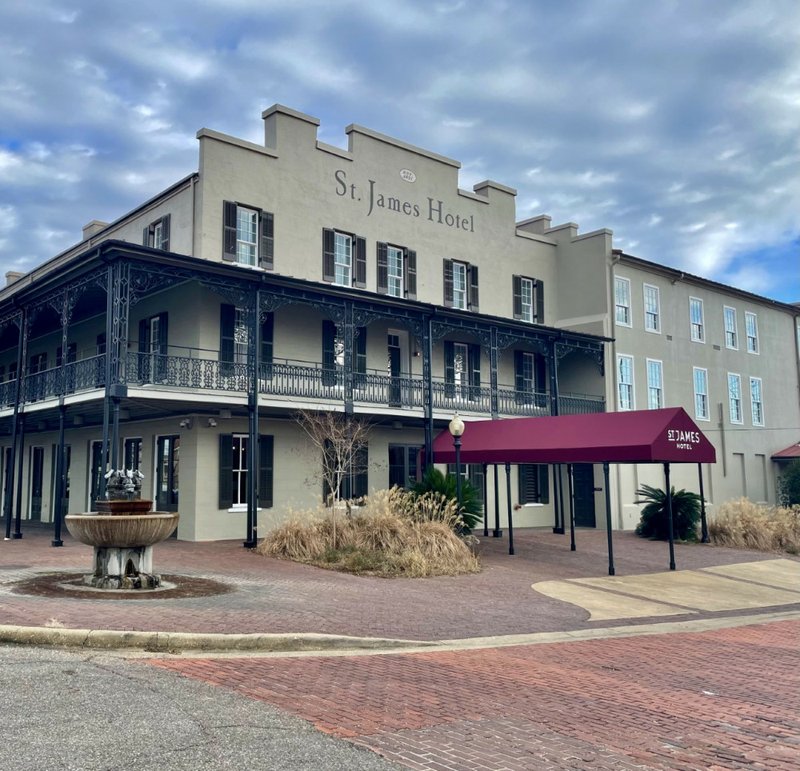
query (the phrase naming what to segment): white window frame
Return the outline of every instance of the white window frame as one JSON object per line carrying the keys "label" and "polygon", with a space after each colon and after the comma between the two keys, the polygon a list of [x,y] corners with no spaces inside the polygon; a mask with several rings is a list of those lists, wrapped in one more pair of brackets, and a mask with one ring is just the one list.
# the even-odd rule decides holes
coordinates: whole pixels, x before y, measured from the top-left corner
{"label": "white window frame", "polygon": [[[705,343],[704,303],[701,298],[690,296],[689,301],[690,337],[692,342]],[[693,313],[695,307],[699,308],[699,320],[695,320]]]}
{"label": "white window frame", "polygon": [[387,295],[394,297],[404,297],[404,278],[403,274],[404,262],[404,254],[403,249],[393,246],[387,244]]}
{"label": "white window frame", "polygon": [[[729,412],[730,423],[735,424],[743,424],[742,392],[741,385],[741,377],[739,373],[727,373],[728,390]],[[731,387],[736,383],[736,389]],[[734,390],[738,391],[738,395],[734,393]]]}
{"label": "white window frame", "polygon": [[[765,425],[764,418],[763,395],[763,383],[762,378],[756,377],[749,377],[750,390],[751,410],[752,425],[762,427]],[[754,391],[754,387],[757,383],[758,399]]]}
{"label": "white window frame", "polygon": [[464,310],[468,310],[468,301],[469,291],[467,263],[453,260],[452,264],[453,272],[453,308]]}
{"label": "white window frame", "polygon": [[521,320],[531,324],[534,319],[534,282],[531,278],[520,277],[520,294]]}
{"label": "white window frame", "polygon": [[[660,291],[659,287],[649,284],[643,284],[644,316],[644,330],[653,333],[660,334],[661,330],[660,317]],[[652,290],[655,301],[655,311],[651,310],[648,301],[648,290]],[[650,322],[652,316],[655,324],[651,326]]]}
{"label": "white window frame", "polygon": [[[647,358],[646,361],[647,385],[647,395],[648,409],[660,409],[664,407],[663,368],[663,362],[659,360]],[[657,371],[657,381],[654,384],[652,376]]]}
{"label": "white window frame", "polygon": [[[615,276],[615,317],[617,325],[628,327],[632,327],[631,300],[631,284],[630,279],[623,277]],[[623,318],[619,317],[622,310]],[[624,296],[620,294],[621,290]]]}
{"label": "white window frame", "polygon": [[[629,411],[635,409],[635,387],[634,364],[633,356],[622,354],[617,354],[617,389],[618,411]],[[621,365],[623,361],[629,362],[630,382],[623,380]]]}
{"label": "white window frame", "polygon": [[[232,503],[231,510],[240,510],[246,508],[247,504],[247,492],[248,488],[247,481],[247,458],[249,439],[248,434],[232,434],[232,460],[231,464],[232,474]],[[242,486],[242,478],[244,481],[244,491],[240,497],[240,493]],[[245,500],[240,500],[241,496]]]}
{"label": "white window frame", "polygon": [[[725,342],[725,347],[732,350],[738,350],[738,322],[736,309],[730,306],[723,306],[723,315]],[[733,324],[728,324],[730,319]]]}
{"label": "white window frame", "polygon": [[[237,264],[253,267],[258,266],[259,256],[258,252],[259,242],[259,212],[254,209],[237,205],[236,210],[236,260]],[[242,216],[247,214],[248,222],[252,222],[253,230],[249,233],[245,232],[245,223]]]}
{"label": "white window frame", "polygon": [[[710,416],[708,385],[708,370],[705,368],[693,367],[693,384],[695,407],[695,420],[710,421]],[[702,373],[702,381],[703,390],[698,389],[698,373]]]}
{"label": "white window frame", "polygon": [[351,287],[353,275],[353,238],[350,234],[334,231],[334,285]]}
{"label": "white window frame", "polygon": [[[758,327],[757,318],[757,314],[753,312],[745,312],[746,349],[748,353],[759,355],[759,349]],[[752,329],[750,323],[752,320]]]}

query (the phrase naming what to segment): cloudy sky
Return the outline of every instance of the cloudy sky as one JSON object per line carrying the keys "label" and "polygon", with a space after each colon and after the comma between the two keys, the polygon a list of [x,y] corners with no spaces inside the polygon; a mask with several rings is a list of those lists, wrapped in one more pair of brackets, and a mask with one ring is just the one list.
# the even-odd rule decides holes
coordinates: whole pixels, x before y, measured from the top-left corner
{"label": "cloudy sky", "polygon": [[79,240],[81,226],[93,219],[110,221],[197,168],[196,130],[203,126],[263,142],[262,109],[278,102],[321,118],[319,139],[344,147],[344,127],[352,121],[462,161],[461,187],[489,178],[516,188],[518,219],[549,213],[555,224],[575,220],[583,232],[606,226],[614,231],[616,248],[786,302],[800,301],[800,4],[795,0],[296,0],[99,0],[0,3],[0,270],[27,270]]}

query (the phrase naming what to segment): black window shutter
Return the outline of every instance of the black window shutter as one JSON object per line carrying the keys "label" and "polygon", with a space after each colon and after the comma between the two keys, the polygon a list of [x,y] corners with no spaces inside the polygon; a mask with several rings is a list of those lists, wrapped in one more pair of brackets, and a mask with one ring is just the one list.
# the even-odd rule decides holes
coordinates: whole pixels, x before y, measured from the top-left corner
{"label": "black window shutter", "polygon": [[362,375],[366,374],[367,362],[367,326],[362,326],[357,328],[357,333],[355,339],[355,372]]}
{"label": "black window shutter", "polygon": [[475,265],[468,266],[469,282],[469,309],[473,311],[479,311],[478,272],[478,267]]}
{"label": "black window shutter", "polygon": [[513,319],[522,319],[522,277],[518,275],[513,275]]}
{"label": "black window shutter", "polygon": [[150,239],[150,229],[148,225],[143,228],[143,237],[142,244],[145,246],[150,246],[151,244],[149,243]]}
{"label": "black window shutter", "polygon": [[234,360],[234,348],[235,306],[223,303],[220,307],[220,345],[219,350],[220,374],[225,375],[231,375],[233,369],[232,365]]}
{"label": "black window shutter", "polygon": [[164,356],[168,354],[168,312],[163,312],[158,315],[159,323],[158,353]]}
{"label": "black window shutter", "polygon": [[538,485],[537,489],[538,495],[538,502],[544,504],[549,503],[549,481],[548,466],[544,464],[539,464],[536,466],[538,474]]}
{"label": "black window shutter", "polygon": [[[138,370],[138,379],[143,382],[150,380],[150,357],[148,356],[150,349],[150,330],[149,319],[142,319],[139,323],[139,334],[138,349],[139,353]],[[105,353],[106,342],[104,335],[103,344],[103,353]]]}
{"label": "black window shutter", "polygon": [[259,266],[265,269],[272,270],[274,267],[274,218],[272,213],[262,211],[260,214],[260,237]]}
{"label": "black window shutter", "polygon": [[324,385],[335,385],[335,348],[336,326],[332,321],[326,319],[322,321],[322,359],[323,371],[322,376]]}
{"label": "black window shutter", "polygon": [[218,507],[221,509],[227,509],[231,508],[233,499],[232,450],[232,434],[219,434],[219,498]]}
{"label": "black window shutter", "polygon": [[524,371],[524,352],[519,350],[514,350],[514,362],[515,384],[515,401],[518,403],[522,403],[524,399],[523,395],[525,390]]}
{"label": "black window shutter", "polygon": [[165,251],[169,251],[170,233],[170,214],[166,214],[161,221],[161,243],[157,247]]}
{"label": "black window shutter", "polygon": [[408,299],[416,299],[417,289],[417,266],[416,251],[408,249],[405,254],[405,294]]}
{"label": "black window shutter", "polygon": [[453,261],[446,259],[443,262],[443,280],[444,294],[443,299],[445,307],[453,307]]}
{"label": "black window shutter", "polygon": [[480,362],[481,348],[479,344],[470,344],[468,351],[470,384],[473,389],[469,397],[474,400],[479,398],[480,378]]}
{"label": "black window shutter", "polygon": [[443,342],[445,381],[445,395],[449,398],[453,398],[455,394],[455,365],[454,342],[446,340]]}
{"label": "black window shutter", "polygon": [[323,229],[322,275],[323,281],[329,282],[333,282],[335,277],[335,235],[333,230],[329,229]]}
{"label": "black window shutter", "polygon": [[274,312],[267,312],[261,323],[260,338],[261,336],[261,364],[272,364],[273,358],[274,319]]}
{"label": "black window shutter", "polygon": [[544,306],[544,293],[543,282],[540,280],[536,280],[534,289],[535,293],[535,311],[534,320],[539,323],[545,323]]}
{"label": "black window shutter", "polygon": [[547,364],[545,356],[541,354],[534,354],[534,388],[537,393],[547,393],[547,381],[546,374]]}
{"label": "black window shutter", "polygon": [[378,242],[377,245],[377,292],[381,294],[388,294],[388,247],[386,243]]}
{"label": "black window shutter", "polygon": [[273,505],[273,488],[274,438],[272,435],[259,435],[259,483],[258,488],[259,502],[259,506],[265,508],[271,508]]}
{"label": "black window shutter", "polygon": [[355,264],[354,277],[354,286],[357,288],[366,288],[366,264],[367,260],[366,251],[366,239],[357,235],[354,239]]}
{"label": "black window shutter", "polygon": [[535,502],[536,494],[535,486],[536,476],[532,471],[535,471],[535,467],[530,464],[522,464],[518,466],[518,502],[522,504]]}
{"label": "black window shutter", "polygon": [[237,232],[237,206],[235,202],[223,201],[223,260],[235,262],[237,258],[236,254]]}
{"label": "black window shutter", "polygon": [[367,495],[368,491],[368,461],[369,457],[367,444],[358,449],[356,456],[356,462],[357,468],[355,469],[354,480],[351,493],[353,498],[359,498]]}

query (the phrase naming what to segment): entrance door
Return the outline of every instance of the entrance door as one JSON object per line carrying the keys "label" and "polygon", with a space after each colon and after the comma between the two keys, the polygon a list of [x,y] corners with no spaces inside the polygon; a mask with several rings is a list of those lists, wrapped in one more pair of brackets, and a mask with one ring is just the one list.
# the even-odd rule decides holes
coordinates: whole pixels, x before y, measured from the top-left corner
{"label": "entrance door", "polygon": [[41,521],[42,509],[43,481],[43,473],[44,451],[44,447],[30,447],[30,485],[29,508],[29,519],[32,521]]}
{"label": "entrance door", "polygon": [[388,355],[387,368],[390,379],[389,402],[389,406],[399,406],[402,404],[401,373],[401,349],[399,335],[390,333],[388,336]]}
{"label": "entrance door", "polygon": [[180,435],[171,435],[157,437],[155,478],[156,482],[156,511],[178,511],[179,475],[179,461]]}
{"label": "entrance door", "polygon": [[[56,484],[58,445],[54,444],[52,447],[51,462],[51,521],[53,520],[56,512]],[[63,498],[63,514],[68,513],[70,479],[69,475],[71,462],[71,447],[65,444],[65,460],[66,482]]]}
{"label": "entrance door", "polygon": [[575,524],[582,527],[596,527],[594,491],[594,473],[592,464],[573,464],[573,480]]}

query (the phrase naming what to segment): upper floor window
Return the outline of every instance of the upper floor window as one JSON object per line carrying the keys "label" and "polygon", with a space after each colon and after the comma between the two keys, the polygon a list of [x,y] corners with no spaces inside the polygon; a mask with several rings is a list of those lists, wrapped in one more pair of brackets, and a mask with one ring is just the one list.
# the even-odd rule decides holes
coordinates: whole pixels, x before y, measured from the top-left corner
{"label": "upper floor window", "polygon": [[618,354],[617,359],[618,383],[618,394],[619,410],[623,411],[634,409],[634,391],[633,368],[633,357],[626,355]]}
{"label": "upper floor window", "polygon": [[695,342],[705,342],[704,308],[702,299],[690,297],[689,302],[691,333],[691,340]]}
{"label": "upper floor window", "polygon": [[377,289],[378,293],[396,297],[406,297],[410,299],[416,299],[416,252],[406,248],[377,242]]}
{"label": "upper floor window", "polygon": [[728,373],[729,414],[731,423],[743,423],[742,415],[741,392],[741,380],[740,375],[736,374]]}
{"label": "upper floor window", "polygon": [[330,282],[341,286],[361,288],[366,288],[366,240],[362,237],[332,229],[323,229],[323,281]]}
{"label": "upper floor window", "polygon": [[664,406],[663,395],[663,377],[662,362],[658,360],[647,359],[648,400],[648,409],[659,409]]}
{"label": "upper floor window", "polygon": [[736,310],[728,306],[724,306],[724,320],[725,342],[726,347],[732,349],[738,349],[737,320]]}
{"label": "upper floor window", "polygon": [[514,275],[512,279],[513,297],[513,317],[530,323],[535,322],[544,323],[544,297],[543,282],[529,277]]}
{"label": "upper floor window", "polygon": [[750,382],[751,408],[752,420],[753,426],[763,426],[764,422],[762,388],[762,382],[761,378],[751,377]]}
{"label": "upper floor window", "polygon": [[465,310],[479,311],[478,279],[478,270],[477,266],[462,262],[446,259],[443,264],[444,306]]}
{"label": "upper floor window", "polygon": [[709,409],[708,382],[708,376],[707,369],[694,367],[693,370],[694,394],[695,398],[695,418],[701,420],[710,420]]}
{"label": "upper floor window", "polygon": [[143,245],[166,251],[169,251],[170,227],[170,215],[167,214],[144,228],[143,233]]}
{"label": "upper floor window", "polygon": [[631,326],[631,299],[630,280],[626,278],[615,277],[615,303],[616,323],[625,326]]}
{"label": "upper floor window", "polygon": [[223,204],[223,260],[250,266],[272,269],[274,262],[274,219],[272,214],[253,207],[244,206],[226,200]]}
{"label": "upper floor window", "polygon": [[645,330],[653,332],[660,332],[660,295],[659,288],[645,283],[644,288],[645,320]]}
{"label": "upper floor window", "polygon": [[745,312],[745,325],[747,349],[748,353],[759,353],[759,346],[757,322],[757,317],[755,313],[749,312]]}

